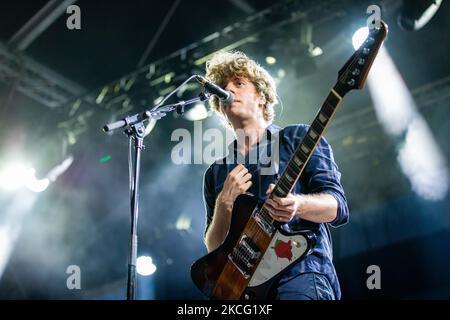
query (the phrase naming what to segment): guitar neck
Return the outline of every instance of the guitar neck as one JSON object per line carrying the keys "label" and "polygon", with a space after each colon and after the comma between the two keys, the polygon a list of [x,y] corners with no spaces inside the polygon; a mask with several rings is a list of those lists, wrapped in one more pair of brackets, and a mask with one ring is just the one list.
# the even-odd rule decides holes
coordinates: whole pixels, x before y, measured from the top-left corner
{"label": "guitar neck", "polygon": [[315,149],[322,136],[328,127],[330,121],[342,100],[342,96],[338,92],[338,85],[335,85],[328,95],[317,114],[305,136],[297,148],[290,160],[283,173],[278,180],[272,194],[278,197],[286,197],[291,191],[302,173],[304,168]]}

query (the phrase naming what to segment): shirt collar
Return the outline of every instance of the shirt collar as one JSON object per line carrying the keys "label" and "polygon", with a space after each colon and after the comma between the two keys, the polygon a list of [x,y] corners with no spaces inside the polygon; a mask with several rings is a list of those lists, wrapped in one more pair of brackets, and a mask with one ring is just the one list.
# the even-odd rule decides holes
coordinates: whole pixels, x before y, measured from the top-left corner
{"label": "shirt collar", "polygon": [[[267,127],[266,128],[265,135],[266,139],[264,139],[256,144],[253,145],[249,148],[255,148],[259,147],[260,148],[266,146],[271,140],[271,136],[277,134],[282,128],[272,123]],[[230,155],[234,153],[236,156],[237,148],[237,141],[236,138],[233,142],[228,145],[228,155]]]}

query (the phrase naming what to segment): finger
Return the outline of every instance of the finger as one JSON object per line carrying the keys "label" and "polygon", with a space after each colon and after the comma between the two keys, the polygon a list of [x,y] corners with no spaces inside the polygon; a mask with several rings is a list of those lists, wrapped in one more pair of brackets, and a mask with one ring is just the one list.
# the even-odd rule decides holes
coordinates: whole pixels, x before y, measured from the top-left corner
{"label": "finger", "polygon": [[290,210],[294,207],[295,201],[291,199],[290,199],[274,197],[266,200],[273,204],[271,205],[275,208],[285,210]]}
{"label": "finger", "polygon": [[292,211],[288,211],[286,210],[280,209],[272,205],[272,203],[266,201],[267,206],[266,206],[269,212],[270,213],[275,217],[287,217],[291,216]]}
{"label": "finger", "polygon": [[289,216],[284,215],[276,214],[272,212],[270,212],[271,217],[275,220],[281,222],[287,222],[291,220],[291,217]]}
{"label": "finger", "polygon": [[240,187],[239,187],[242,192],[246,192],[251,186],[252,185],[252,181],[249,181],[245,183],[240,185]]}
{"label": "finger", "polygon": [[266,200],[266,204],[273,208],[277,209],[278,205],[278,204],[271,199],[270,198]]}
{"label": "finger", "polygon": [[274,219],[278,221],[288,222],[293,218],[293,214],[291,213],[286,212],[277,210],[271,210],[269,212]]}
{"label": "finger", "polygon": [[293,206],[295,204],[295,200],[291,198],[285,198],[273,197],[272,199],[280,206],[285,207],[289,206]]}
{"label": "finger", "polygon": [[248,169],[242,165],[238,165],[241,166],[237,172],[235,174],[235,178],[237,179],[241,179],[247,172],[248,174]]}
{"label": "finger", "polygon": [[275,210],[280,210],[284,211],[284,208],[277,203],[272,200],[273,199],[268,199],[266,202],[269,206]]}
{"label": "finger", "polygon": [[246,182],[250,180],[251,180],[252,176],[251,174],[247,172],[241,179],[242,182]]}
{"label": "finger", "polygon": [[235,166],[229,173],[229,175],[233,175],[232,176],[236,175],[244,169],[245,169],[245,166],[241,165],[243,164],[239,164]]}
{"label": "finger", "polygon": [[245,169],[245,166],[243,164],[239,164],[235,166],[231,172],[238,172],[242,170],[243,169]]}
{"label": "finger", "polygon": [[271,194],[275,186],[275,184],[270,184],[266,192],[266,194]]}

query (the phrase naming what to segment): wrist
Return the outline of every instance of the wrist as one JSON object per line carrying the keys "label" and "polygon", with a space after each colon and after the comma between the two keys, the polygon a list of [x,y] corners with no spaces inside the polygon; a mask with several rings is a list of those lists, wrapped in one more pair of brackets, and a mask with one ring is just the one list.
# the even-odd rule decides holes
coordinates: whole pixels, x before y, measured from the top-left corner
{"label": "wrist", "polygon": [[223,208],[231,212],[233,207],[234,200],[229,197],[228,197],[221,192],[218,196],[216,202],[216,206],[217,204],[218,208]]}
{"label": "wrist", "polygon": [[296,205],[295,216],[300,218],[304,215],[306,207],[307,201],[307,196],[305,195],[301,195],[295,195],[296,199]]}

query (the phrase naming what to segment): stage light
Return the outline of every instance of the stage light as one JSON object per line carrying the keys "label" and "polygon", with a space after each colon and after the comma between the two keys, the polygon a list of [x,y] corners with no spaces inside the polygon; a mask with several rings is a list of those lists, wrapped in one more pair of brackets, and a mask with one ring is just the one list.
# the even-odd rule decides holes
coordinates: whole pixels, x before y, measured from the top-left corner
{"label": "stage light", "polygon": [[272,56],[267,56],[265,59],[265,60],[268,65],[272,65],[276,63],[276,58]]}
{"label": "stage light", "polygon": [[111,155],[107,155],[103,157],[99,160],[100,163],[104,163],[109,161],[110,159],[111,161]]}
{"label": "stage light", "polygon": [[37,179],[35,169],[22,163],[18,162],[8,165],[1,170],[0,175],[0,188],[9,191],[15,191],[23,187],[25,187],[31,191],[36,192],[42,192],[47,189],[50,183],[56,180],[56,178],[66,170],[73,161],[73,157],[71,156],[61,164],[51,170],[44,179]]}
{"label": "stage light", "polygon": [[[73,156],[69,155],[66,159],[64,159],[62,163],[56,166],[51,170],[47,173],[46,178],[47,178],[52,182],[53,182],[70,167],[74,160]],[[104,157],[99,161],[101,162],[108,161],[106,157]],[[111,157],[110,155],[109,158]]]}
{"label": "stage light", "polygon": [[398,158],[401,168],[404,173],[410,180],[412,188],[416,193],[420,195],[425,199],[434,201],[444,199],[448,190],[448,178],[447,164],[433,136],[426,123],[422,118],[416,117],[410,124],[407,129],[404,142],[399,149]]}
{"label": "stage light", "polygon": [[444,199],[449,189],[447,163],[426,122],[418,111],[414,100],[402,77],[385,47],[381,47],[368,76],[368,88],[372,98],[377,117],[387,133],[396,139],[398,152],[397,159],[401,169],[410,182],[413,191],[424,199],[436,201]]}
{"label": "stage light", "polygon": [[160,96],[154,100],[153,103],[155,106],[159,104],[163,101],[164,97],[165,96]]}
{"label": "stage light", "polygon": [[398,17],[397,21],[399,25],[403,30],[410,31],[416,31],[420,29],[426,25],[432,18],[438,10],[443,0],[409,0],[404,2],[403,7]]}
{"label": "stage light", "polygon": [[277,77],[280,79],[284,78],[286,75],[286,71],[283,69],[279,69],[277,72]]}
{"label": "stage light", "polygon": [[184,113],[184,116],[187,120],[194,121],[205,119],[207,116],[208,118],[208,112],[204,104],[203,103],[199,103],[195,105],[190,109]]}
{"label": "stage light", "polygon": [[19,163],[14,163],[16,164],[11,164],[6,166],[0,173],[0,187],[8,191],[13,191],[18,189],[23,186],[30,175],[30,171],[29,167],[23,164]]}
{"label": "stage light", "polygon": [[136,265],[136,269],[139,275],[146,276],[151,275],[155,272],[157,268],[156,267],[153,263],[152,258],[149,256],[141,256],[137,258]]}
{"label": "stage light", "polygon": [[42,179],[36,179],[35,174],[35,170],[36,169],[32,168],[29,170],[29,174],[25,182],[25,186],[30,190],[37,193],[45,191],[49,185],[50,181],[46,178]]}
{"label": "stage light", "polygon": [[177,220],[175,226],[177,230],[189,230],[191,226],[191,218],[184,215],[181,215]]}
{"label": "stage light", "polygon": [[312,57],[316,57],[321,55],[323,54],[323,50],[318,46],[316,46],[312,45],[309,49],[309,52]]}
{"label": "stage light", "polygon": [[355,32],[352,38],[352,43],[355,50],[357,50],[365,40],[367,37],[369,33],[369,29],[366,27],[361,27]]}

